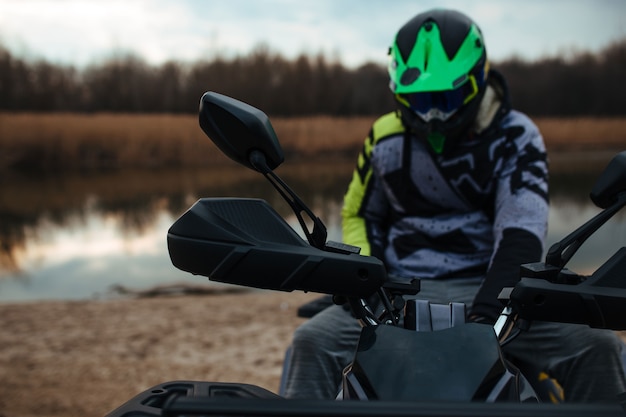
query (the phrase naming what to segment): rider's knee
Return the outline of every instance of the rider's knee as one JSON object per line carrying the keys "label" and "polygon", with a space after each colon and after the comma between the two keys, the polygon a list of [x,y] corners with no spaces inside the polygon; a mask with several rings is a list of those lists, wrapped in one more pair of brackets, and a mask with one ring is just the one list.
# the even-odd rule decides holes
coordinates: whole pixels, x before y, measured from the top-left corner
{"label": "rider's knee", "polygon": [[297,348],[308,348],[306,349],[314,348],[325,337],[327,337],[325,332],[322,326],[314,320],[309,320],[297,328],[294,333],[292,339],[292,345]]}
{"label": "rider's knee", "polygon": [[610,355],[620,354],[623,347],[623,343],[613,331],[608,330],[604,331],[591,331],[587,337],[588,345],[593,347],[594,354],[601,355],[605,354]]}

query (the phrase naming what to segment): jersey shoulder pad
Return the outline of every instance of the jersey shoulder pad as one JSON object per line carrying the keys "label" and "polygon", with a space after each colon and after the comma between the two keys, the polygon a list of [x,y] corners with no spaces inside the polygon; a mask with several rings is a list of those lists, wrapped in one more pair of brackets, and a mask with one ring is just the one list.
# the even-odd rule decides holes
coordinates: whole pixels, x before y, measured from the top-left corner
{"label": "jersey shoulder pad", "polygon": [[397,111],[393,111],[382,116],[377,119],[372,126],[372,136],[374,143],[379,141],[384,138],[402,133],[406,131],[399,114]]}

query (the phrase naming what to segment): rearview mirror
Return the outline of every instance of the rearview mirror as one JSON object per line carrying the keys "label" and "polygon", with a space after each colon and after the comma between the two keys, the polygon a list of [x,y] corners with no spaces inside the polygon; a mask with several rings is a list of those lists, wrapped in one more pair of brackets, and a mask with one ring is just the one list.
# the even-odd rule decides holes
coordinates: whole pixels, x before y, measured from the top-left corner
{"label": "rearview mirror", "polygon": [[626,191],[626,151],[622,151],[611,160],[596,182],[590,194],[591,199],[599,208],[606,208],[613,204],[617,199],[619,194]]}
{"label": "rearview mirror", "polygon": [[[287,184],[274,173],[274,169],[284,161],[284,155],[273,128],[266,114],[254,107],[233,98],[213,92],[206,92],[202,97],[200,102],[199,117],[200,126],[207,136],[231,159],[249,168],[262,173],[281,195],[290,206],[297,218],[310,244],[319,249],[326,248],[327,230],[322,221],[316,216],[312,212]],[[303,212],[314,222],[312,232],[303,219]]]}
{"label": "rearview mirror", "polygon": [[284,161],[284,155],[274,130],[267,115],[259,109],[235,99],[215,92],[207,92],[201,97],[199,112],[199,120],[200,126],[204,132],[218,147],[223,153],[236,162],[254,170],[259,171],[258,167],[254,165],[250,158],[254,151],[259,151],[265,156],[265,160],[269,169],[273,170]]}

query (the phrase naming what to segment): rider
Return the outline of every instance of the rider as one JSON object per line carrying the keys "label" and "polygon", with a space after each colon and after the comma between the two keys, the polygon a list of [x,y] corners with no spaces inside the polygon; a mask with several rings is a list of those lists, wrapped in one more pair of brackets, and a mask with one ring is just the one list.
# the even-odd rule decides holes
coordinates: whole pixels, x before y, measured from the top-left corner
{"label": "rider", "polygon": [[[483,36],[475,22],[459,11],[436,9],[419,14],[407,22],[397,33],[389,52],[390,88],[398,104],[398,110],[381,117],[374,123],[366,140],[344,200],[343,215],[343,238],[346,243],[360,247],[361,253],[382,259],[391,275],[422,278],[419,297],[438,302],[465,302],[469,307],[468,320],[493,324],[502,308],[497,296],[502,288],[513,286],[518,279],[520,264],[539,261],[543,250],[548,214],[547,157],[542,137],[536,125],[525,115],[511,108],[505,79],[489,66]],[[509,356],[540,366],[558,380],[564,389],[566,401],[615,401],[618,394],[626,390],[626,384],[621,365],[619,340],[612,331],[592,329],[581,325],[535,322],[533,327],[503,348]],[[351,361],[360,332],[358,323],[343,306],[330,306],[295,330],[284,395],[291,398],[335,398],[340,384],[342,369]]]}

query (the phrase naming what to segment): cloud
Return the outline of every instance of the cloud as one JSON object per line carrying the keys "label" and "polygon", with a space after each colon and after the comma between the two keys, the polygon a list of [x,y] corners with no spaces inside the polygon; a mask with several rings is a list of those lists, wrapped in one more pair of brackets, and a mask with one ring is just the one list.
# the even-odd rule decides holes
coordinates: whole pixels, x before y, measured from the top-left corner
{"label": "cloud", "polygon": [[369,61],[385,63],[387,49],[396,30],[416,13],[434,7],[451,7],[466,12],[478,22],[487,38],[488,50],[494,59],[515,55],[532,58],[576,47],[580,49],[597,49],[620,37],[626,36],[626,2],[615,0],[544,1],[540,0],[485,0],[469,2],[460,0],[424,0],[417,3],[411,0],[319,0],[312,2],[296,2],[289,0],[233,0],[221,1],[181,0],[0,0],[0,41],[20,55],[45,58],[51,61],[84,65],[120,51],[132,52],[152,63],[161,63],[170,59],[190,61],[219,54],[229,56],[246,54],[259,44],[269,45],[271,49],[291,58],[301,53],[314,54],[321,52],[328,56],[337,56],[349,66]]}

